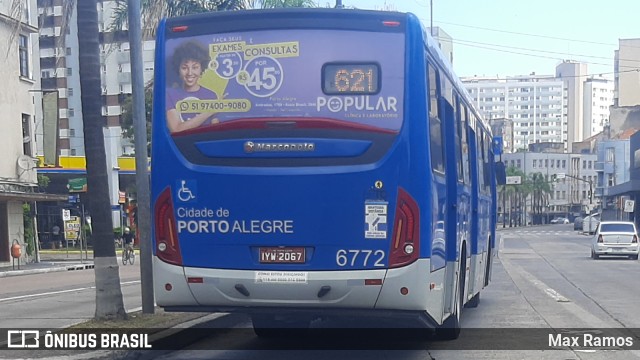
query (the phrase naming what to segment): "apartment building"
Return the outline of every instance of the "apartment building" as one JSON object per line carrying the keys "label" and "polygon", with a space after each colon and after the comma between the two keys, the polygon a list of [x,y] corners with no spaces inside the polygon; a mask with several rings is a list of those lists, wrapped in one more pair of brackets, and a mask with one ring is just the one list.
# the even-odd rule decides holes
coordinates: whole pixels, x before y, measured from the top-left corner
{"label": "apartment building", "polygon": [[615,106],[623,107],[640,105],[640,72],[637,70],[640,69],[640,39],[619,39],[619,48],[615,52],[614,60],[615,84],[615,92],[614,99]]}
{"label": "apartment building", "polygon": [[[67,156],[84,156],[83,124],[78,56],[78,34],[76,12],[75,8],[65,8],[65,2],[61,0],[38,1],[38,12],[42,26],[40,33],[40,57],[42,84],[43,89],[57,92],[59,99],[58,103],[59,113],[59,126],[58,155]],[[133,153],[133,144],[121,136],[121,120],[122,108],[126,95],[131,93],[131,71],[128,36],[126,28],[122,31],[111,31],[111,24],[117,4],[116,0],[103,0],[98,3],[98,9],[100,39],[102,94],[103,101],[102,114],[109,129],[105,136],[105,142],[115,142],[117,151],[116,156]],[[153,76],[154,41],[143,41],[144,81],[149,82]],[[41,154],[45,151],[39,141],[38,153]],[[68,11],[72,15],[65,24],[65,15]]]}
{"label": "apartment building", "polygon": [[567,127],[566,131],[567,149],[570,153],[572,150],[572,142],[583,141],[584,127],[584,82],[587,77],[587,64],[580,63],[573,61],[567,60],[556,66],[556,78],[563,81],[565,88],[566,108],[565,115],[567,119]]}
{"label": "apartment building", "polygon": [[529,144],[543,142],[563,142],[566,152],[572,152],[572,143],[579,142],[600,132],[609,121],[610,107],[613,103],[613,83],[607,78],[588,76],[586,64],[577,63],[572,61],[564,61],[556,67],[556,75],[540,75],[516,76],[503,78],[495,77],[478,77],[462,78],[463,82],[479,107],[489,119],[507,118],[513,120],[514,142],[514,149],[525,149]]}
{"label": "apartment building", "polygon": [[[44,140],[38,142],[37,154],[44,155],[45,165],[54,167],[40,170],[48,175],[67,174],[64,168],[60,168],[58,160],[61,156],[71,160],[82,160],[85,154],[84,145],[82,103],[79,73],[78,40],[77,11],[64,0],[39,0],[38,5],[38,16],[42,27],[40,33],[40,74],[42,78],[42,87],[46,96],[54,92],[58,98],[57,105],[58,128],[53,135],[57,140],[55,154],[51,156],[46,155],[52,151],[45,145],[45,140],[52,136],[41,131],[36,135]],[[134,145],[131,140],[122,136],[121,118],[123,105],[128,95],[132,93],[130,55],[130,47],[127,28],[118,31],[112,30],[112,23],[117,6],[120,2],[113,0],[100,0],[98,4],[98,23],[100,36],[99,41],[101,69],[102,111],[106,125],[104,136],[110,198],[113,211],[112,215],[114,226],[121,226],[121,216],[119,212],[120,191],[126,187],[121,184],[124,176],[118,165],[118,156],[134,154]],[[154,50],[155,44],[153,40],[143,41],[144,82],[148,82],[153,78]],[[83,177],[84,168],[72,177]],[[70,14],[68,21],[65,14]]]}
{"label": "apartment building", "polygon": [[584,83],[583,118],[582,127],[583,131],[581,140],[587,139],[603,131],[605,125],[609,124],[610,108],[614,102],[614,85],[613,81],[600,77],[593,77],[587,79]]}
{"label": "apartment building", "polygon": [[515,150],[527,148],[528,144],[543,142],[554,142],[567,143],[567,119],[565,115],[566,102],[565,101],[564,82],[551,76],[528,75],[502,78],[496,77],[477,77],[463,78],[462,82],[469,92],[476,105],[484,114],[487,119],[510,119],[513,123],[513,146]]}

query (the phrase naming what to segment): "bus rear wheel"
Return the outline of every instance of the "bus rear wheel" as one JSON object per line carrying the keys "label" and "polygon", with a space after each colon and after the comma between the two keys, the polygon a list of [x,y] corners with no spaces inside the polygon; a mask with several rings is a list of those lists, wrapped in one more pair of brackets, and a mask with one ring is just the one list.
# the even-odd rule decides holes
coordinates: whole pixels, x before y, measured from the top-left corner
{"label": "bus rear wheel", "polygon": [[435,333],[436,340],[454,340],[458,338],[461,330],[460,323],[462,309],[464,305],[464,295],[466,272],[466,251],[463,250],[461,254],[459,279],[458,284],[458,293],[456,297],[456,306],[454,306],[454,310],[450,316],[444,321],[442,325],[436,328]]}

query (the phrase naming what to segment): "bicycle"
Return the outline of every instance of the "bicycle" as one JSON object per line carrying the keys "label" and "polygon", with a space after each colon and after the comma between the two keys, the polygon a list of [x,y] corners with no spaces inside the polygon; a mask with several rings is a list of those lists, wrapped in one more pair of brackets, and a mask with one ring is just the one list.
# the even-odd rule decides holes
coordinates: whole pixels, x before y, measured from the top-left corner
{"label": "bicycle", "polygon": [[130,245],[128,245],[123,249],[122,254],[122,261],[123,265],[126,265],[128,261],[130,263],[129,264],[133,265],[135,261],[135,253],[133,249]]}

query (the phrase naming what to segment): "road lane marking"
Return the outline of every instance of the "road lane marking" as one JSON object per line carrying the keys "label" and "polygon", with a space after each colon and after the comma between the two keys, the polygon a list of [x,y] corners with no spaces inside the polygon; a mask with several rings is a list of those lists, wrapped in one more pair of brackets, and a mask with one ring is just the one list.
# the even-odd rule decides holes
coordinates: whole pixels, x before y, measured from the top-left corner
{"label": "road lane marking", "polygon": [[[46,296],[55,295],[73,292],[77,292],[87,290],[96,289],[96,286],[72,289],[64,290],[49,292],[33,294],[18,296],[6,298],[0,298],[0,302],[4,302],[8,301],[25,299]],[[131,285],[138,284],[142,281],[138,280],[134,280],[136,281],[121,282],[120,285]]]}

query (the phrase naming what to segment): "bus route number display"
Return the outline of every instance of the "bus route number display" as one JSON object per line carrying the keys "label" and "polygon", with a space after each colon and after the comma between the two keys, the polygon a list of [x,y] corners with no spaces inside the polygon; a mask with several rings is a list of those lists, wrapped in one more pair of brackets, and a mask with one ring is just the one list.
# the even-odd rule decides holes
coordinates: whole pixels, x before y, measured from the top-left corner
{"label": "bus route number display", "polygon": [[330,64],[325,64],[322,69],[323,73],[323,92],[328,95],[345,94],[359,94],[370,95],[377,94],[380,89],[379,79],[380,71],[378,64],[359,64],[337,63]]}

